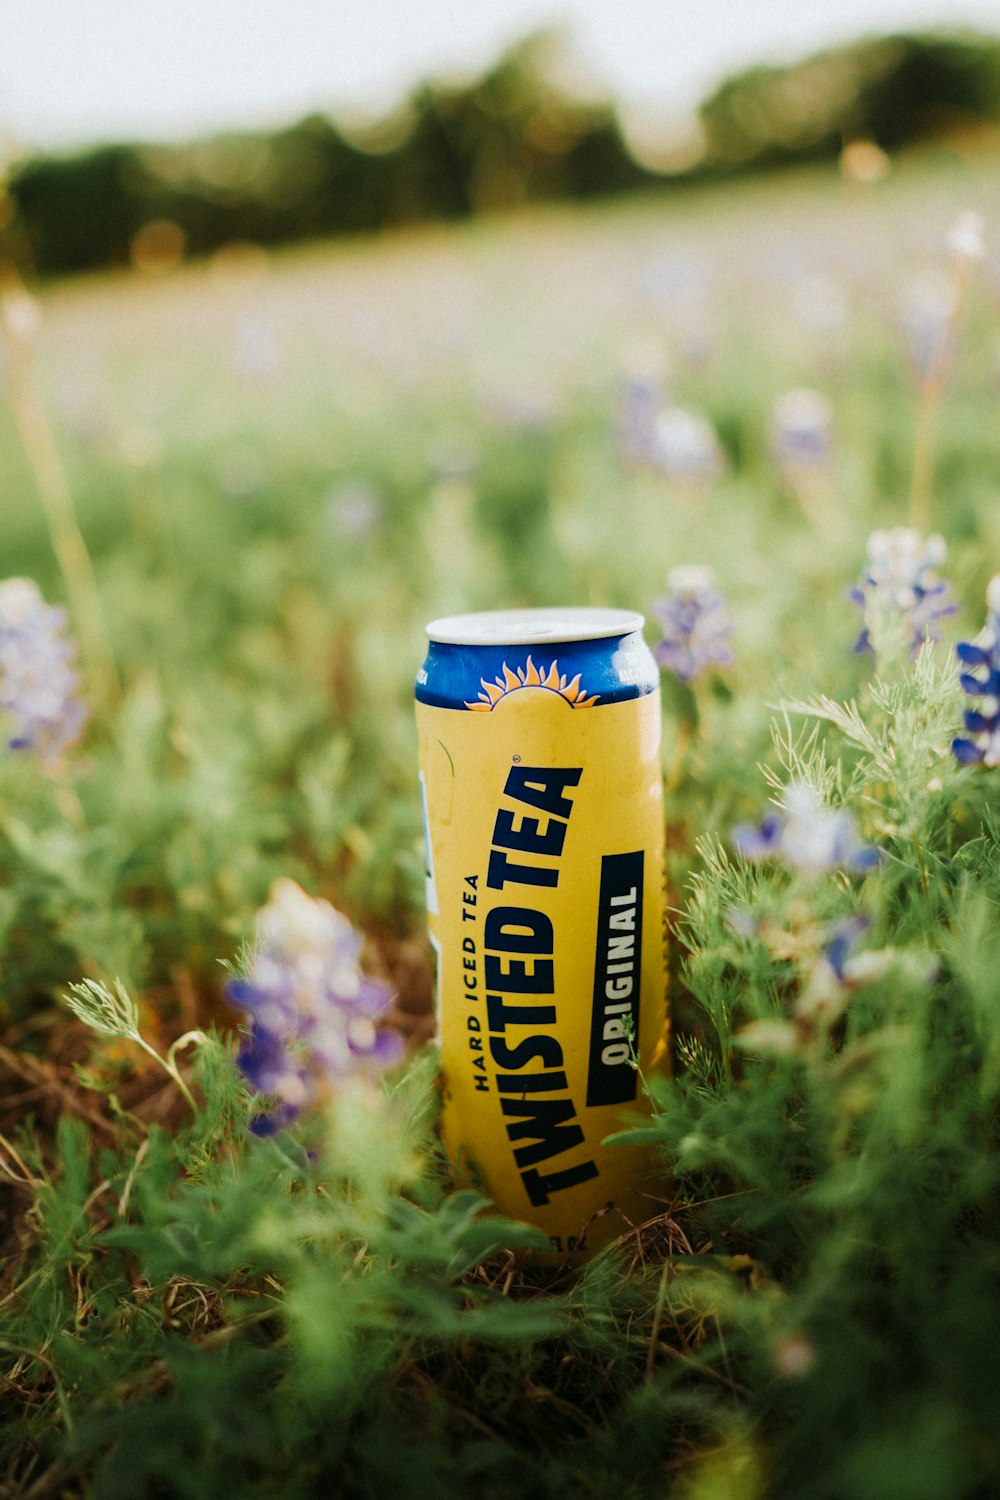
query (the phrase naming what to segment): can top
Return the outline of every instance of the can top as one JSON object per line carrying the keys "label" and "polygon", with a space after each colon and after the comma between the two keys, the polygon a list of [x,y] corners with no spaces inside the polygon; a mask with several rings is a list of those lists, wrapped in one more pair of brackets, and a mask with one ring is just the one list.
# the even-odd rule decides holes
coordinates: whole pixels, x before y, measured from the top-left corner
{"label": "can top", "polygon": [[445,617],[430,622],[425,629],[430,640],[437,643],[473,646],[502,645],[509,646],[605,639],[627,635],[641,630],[644,623],[643,615],[633,611],[605,608],[567,606],[489,611]]}

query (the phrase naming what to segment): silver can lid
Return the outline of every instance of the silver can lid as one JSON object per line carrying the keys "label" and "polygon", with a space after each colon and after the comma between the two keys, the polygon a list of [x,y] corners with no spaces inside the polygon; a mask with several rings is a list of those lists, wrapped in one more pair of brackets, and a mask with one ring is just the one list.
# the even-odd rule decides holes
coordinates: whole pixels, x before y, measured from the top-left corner
{"label": "silver can lid", "polygon": [[510,646],[605,639],[627,635],[643,629],[644,617],[635,611],[580,606],[504,610],[473,613],[436,619],[426,626],[427,635],[432,642],[468,646]]}

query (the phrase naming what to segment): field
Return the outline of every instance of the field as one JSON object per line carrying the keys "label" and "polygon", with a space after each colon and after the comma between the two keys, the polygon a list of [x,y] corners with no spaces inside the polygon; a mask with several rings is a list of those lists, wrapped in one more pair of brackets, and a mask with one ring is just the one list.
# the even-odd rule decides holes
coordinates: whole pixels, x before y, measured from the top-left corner
{"label": "field", "polygon": [[[1000,970],[995,651],[982,631],[989,580],[1000,568],[1000,179],[989,161],[906,162],[877,183],[809,173],[582,210],[557,209],[273,255],[237,246],[204,264],[58,283],[28,298],[8,280],[0,361],[0,579],[26,578],[67,611],[87,717],[80,734],[62,733],[51,705],[24,734],[24,703],[37,700],[11,592],[0,598],[0,882],[0,1496],[115,1500],[284,1496],[681,1497],[685,1500],[984,1500],[1000,1489]],[[666,659],[654,604],[708,587],[671,569],[709,566],[730,629],[663,678],[674,1079],[651,1082],[649,1218],[581,1271],[526,1270],[512,1255],[526,1234],[450,1187],[434,1132],[436,1067],[412,689],[430,617],[465,610],[572,602],[638,608]],[[408,1046],[380,1083],[341,1067],[285,1128],[263,1135],[247,1079],[277,1077],[245,1053],[255,920],[283,879],[334,905],[364,937],[363,968],[386,985],[384,1021]]]}

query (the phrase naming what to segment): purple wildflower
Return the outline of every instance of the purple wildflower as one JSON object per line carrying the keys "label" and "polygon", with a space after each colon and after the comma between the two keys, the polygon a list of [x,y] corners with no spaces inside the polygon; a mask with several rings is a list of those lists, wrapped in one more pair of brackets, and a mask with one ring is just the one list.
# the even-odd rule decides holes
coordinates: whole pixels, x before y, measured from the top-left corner
{"label": "purple wildflower", "polygon": [[326,901],[311,898],[294,882],[284,878],[273,883],[268,904],[259,915],[256,948],[247,978],[231,981],[226,989],[229,1000],[247,1013],[252,1024],[236,1062],[255,1091],[274,1101],[271,1110],[252,1119],[251,1128],[257,1135],[269,1135],[293,1121],[324,1088],[357,1073],[378,1071],[398,1061],[403,1041],[394,1031],[378,1030],[375,1023],[392,999],[388,987],[363,975],[358,966],[362,939],[345,917]]}
{"label": "purple wildflower", "polygon": [[627,381],[621,400],[618,424],[619,445],[624,456],[630,463],[643,464],[652,460],[656,436],[657,421],[663,406],[660,380],[648,374],[633,374]]}
{"label": "purple wildflower", "polygon": [[960,683],[970,697],[979,700],[976,707],[966,710],[964,717],[965,727],[970,733],[969,737],[956,737],[952,743],[952,752],[961,764],[982,764],[991,769],[1000,764],[1000,574],[991,580],[987,590],[987,615],[985,627],[974,642],[960,643],[955,648],[960,661],[968,670],[961,674]]}
{"label": "purple wildflower", "polygon": [[652,608],[662,631],[662,638],[654,648],[657,661],[684,683],[690,681],[707,668],[728,666],[732,660],[732,653],[728,643],[733,627],[725,600],[716,587],[712,570],[704,566],[688,565],[675,568],[667,576],[667,596],[653,603]]}
{"label": "purple wildflower", "polygon": [[904,289],[900,316],[914,373],[919,381],[926,381],[937,372],[949,352],[957,302],[957,290],[953,276],[942,268],[927,267],[913,275]]}
{"label": "purple wildflower", "polygon": [[954,259],[951,271],[939,266],[925,267],[915,273],[904,290],[901,317],[915,375],[921,384],[932,385],[943,378],[951,355],[972,263],[983,259],[985,254],[982,218],[975,212],[966,212],[961,215],[946,236],[947,248]]}
{"label": "purple wildflower", "polygon": [[831,450],[831,408],[828,399],[816,390],[796,389],[787,392],[777,400],[773,410],[770,433],[771,450],[778,464],[787,471],[794,473],[821,470],[829,462]]}
{"label": "purple wildflower", "polygon": [[651,463],[669,479],[695,486],[709,484],[722,469],[721,451],[714,429],[702,414],[677,407],[667,407],[657,416],[649,455]]}
{"label": "purple wildflower", "polygon": [[72,666],[76,646],[61,634],[68,620],[64,609],[47,605],[33,580],[13,578],[0,582],[0,711],[10,717],[13,733],[8,729],[8,748],[32,750],[44,763],[55,763],[80,734],[86,718],[87,708],[75,697],[79,679]]}
{"label": "purple wildflower", "polygon": [[938,533],[925,538],[914,529],[901,527],[890,530],[877,530],[869,536],[866,565],[859,584],[850,591],[850,598],[863,612],[864,626],[855,646],[857,652],[871,652],[888,637],[900,638],[913,655],[924,642],[939,640],[938,621],[955,612],[956,606],[949,596],[947,582],[938,577],[937,570],[945,560],[947,551],[945,541]]}
{"label": "purple wildflower", "polygon": [[863,915],[856,915],[836,922],[828,931],[822,955],[839,983],[846,984],[851,976],[848,967],[853,956],[858,942],[870,926],[870,919]]}
{"label": "purple wildflower", "polygon": [[794,783],[785,790],[783,811],[767,815],[759,826],[740,825],[733,829],[732,842],[737,852],[747,860],[783,857],[800,874],[817,875],[839,867],[862,871],[872,868],[878,861],[878,851],[862,843],[858,837],[853,816],[846,809],[835,810],[824,807],[815,789],[806,783]]}

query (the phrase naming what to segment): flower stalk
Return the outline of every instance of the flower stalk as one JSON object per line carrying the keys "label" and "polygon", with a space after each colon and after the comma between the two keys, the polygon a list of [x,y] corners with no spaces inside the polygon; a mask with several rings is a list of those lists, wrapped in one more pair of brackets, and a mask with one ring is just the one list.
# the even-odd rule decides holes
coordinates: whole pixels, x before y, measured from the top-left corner
{"label": "flower stalk", "polygon": [[27,292],[11,264],[0,266],[0,321],[5,332],[9,355],[9,395],[14,418],[34,479],[80,643],[92,701],[106,711],[112,711],[120,697],[120,686],[90,554],[79,526],[70,488],[34,377],[33,362],[38,315],[36,304]]}
{"label": "flower stalk", "polygon": [[931,527],[933,481],[939,420],[949,369],[950,358],[967,298],[973,264],[983,258],[982,223],[977,213],[966,213],[960,218],[948,236],[948,246],[954,256],[954,284],[946,324],[931,353],[927,367],[920,381],[913,466],[910,493],[910,516],[913,527],[924,533]]}

